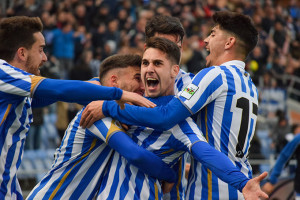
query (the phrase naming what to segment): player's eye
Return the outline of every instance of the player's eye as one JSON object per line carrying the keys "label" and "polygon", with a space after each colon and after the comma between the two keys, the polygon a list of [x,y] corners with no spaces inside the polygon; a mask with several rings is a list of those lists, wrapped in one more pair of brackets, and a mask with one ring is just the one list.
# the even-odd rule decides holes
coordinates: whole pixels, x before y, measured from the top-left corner
{"label": "player's eye", "polygon": [[147,65],[150,63],[147,61],[142,61],[142,65],[148,66]]}
{"label": "player's eye", "polygon": [[152,63],[156,66],[158,66],[162,63],[159,61],[155,61]]}

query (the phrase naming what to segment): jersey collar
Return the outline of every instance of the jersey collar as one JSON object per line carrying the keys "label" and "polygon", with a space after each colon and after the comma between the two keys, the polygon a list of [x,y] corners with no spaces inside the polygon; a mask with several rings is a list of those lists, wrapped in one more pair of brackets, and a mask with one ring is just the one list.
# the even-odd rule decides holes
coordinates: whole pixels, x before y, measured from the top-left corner
{"label": "jersey collar", "polygon": [[233,65],[239,68],[245,69],[245,63],[243,61],[237,60],[231,60],[233,61],[229,61],[222,64],[221,66],[224,66]]}

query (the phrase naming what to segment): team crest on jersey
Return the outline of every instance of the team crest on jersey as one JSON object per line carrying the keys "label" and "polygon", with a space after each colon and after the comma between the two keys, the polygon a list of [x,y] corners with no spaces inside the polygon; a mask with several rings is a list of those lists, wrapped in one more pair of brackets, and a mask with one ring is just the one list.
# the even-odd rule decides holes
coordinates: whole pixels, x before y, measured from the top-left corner
{"label": "team crest on jersey", "polygon": [[193,84],[189,84],[183,91],[180,96],[185,97],[183,98],[189,99],[193,96],[198,89],[198,88],[197,86]]}

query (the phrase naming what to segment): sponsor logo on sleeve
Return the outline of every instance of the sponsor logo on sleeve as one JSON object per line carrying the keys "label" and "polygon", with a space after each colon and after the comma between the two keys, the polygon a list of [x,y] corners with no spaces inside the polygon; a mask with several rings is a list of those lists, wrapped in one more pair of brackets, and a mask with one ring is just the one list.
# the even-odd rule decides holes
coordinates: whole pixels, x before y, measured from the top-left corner
{"label": "sponsor logo on sleeve", "polygon": [[181,96],[189,100],[195,93],[198,89],[198,88],[197,86],[193,84],[189,84],[183,91],[180,95]]}

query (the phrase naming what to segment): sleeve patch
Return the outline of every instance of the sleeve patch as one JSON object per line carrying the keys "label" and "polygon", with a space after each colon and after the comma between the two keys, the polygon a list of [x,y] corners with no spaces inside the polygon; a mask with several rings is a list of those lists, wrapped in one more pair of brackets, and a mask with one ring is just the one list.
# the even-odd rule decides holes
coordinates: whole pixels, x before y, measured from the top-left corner
{"label": "sleeve patch", "polygon": [[31,91],[31,96],[33,96],[33,94],[36,88],[39,84],[41,81],[42,80],[46,78],[40,76],[36,76],[30,75],[31,81],[31,88],[30,93]]}
{"label": "sleeve patch", "polygon": [[195,85],[191,83],[191,84],[188,85],[183,91],[183,92],[179,95],[189,100],[195,93],[198,89],[198,88],[200,88]]}
{"label": "sleeve patch", "polygon": [[113,119],[111,123],[111,125],[107,133],[106,138],[106,143],[108,143],[109,139],[114,133],[118,132],[122,131],[120,132],[125,132],[125,131],[122,127],[119,121],[117,121]]}

